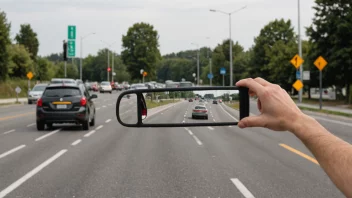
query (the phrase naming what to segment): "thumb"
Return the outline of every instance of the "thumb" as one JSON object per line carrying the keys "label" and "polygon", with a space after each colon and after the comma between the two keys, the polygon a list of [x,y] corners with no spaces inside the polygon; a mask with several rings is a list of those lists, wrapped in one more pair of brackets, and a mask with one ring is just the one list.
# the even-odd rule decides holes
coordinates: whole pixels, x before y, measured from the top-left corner
{"label": "thumb", "polygon": [[255,127],[261,127],[265,126],[266,122],[265,123],[265,119],[263,115],[260,115],[256,116],[252,116],[244,118],[243,119],[239,121],[238,125],[240,128]]}

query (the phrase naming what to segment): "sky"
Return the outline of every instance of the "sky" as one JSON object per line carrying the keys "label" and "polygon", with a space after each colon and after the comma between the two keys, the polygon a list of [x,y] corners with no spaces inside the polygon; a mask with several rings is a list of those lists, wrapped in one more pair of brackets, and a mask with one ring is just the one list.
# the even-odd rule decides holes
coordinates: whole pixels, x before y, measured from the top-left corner
{"label": "sky", "polygon": [[[107,47],[106,43],[111,44],[110,49],[118,53],[122,50],[122,37],[133,24],[139,22],[151,23],[158,32],[159,36],[160,51],[162,55],[174,52],[197,48],[193,43],[213,48],[224,40],[229,38],[229,16],[218,12],[209,12],[210,9],[220,10],[224,12],[232,12],[246,6],[248,7],[233,14],[231,18],[232,39],[239,42],[246,50],[254,44],[254,38],[259,35],[260,30],[272,20],[283,18],[291,20],[296,32],[298,31],[298,17],[297,0],[171,0],[51,0],[0,0],[0,10],[6,12],[8,20],[11,24],[11,38],[15,37],[20,28],[20,24],[30,24],[38,36],[40,44],[38,54],[43,56],[62,51],[62,41],[67,39],[67,25],[75,25],[77,29],[76,44],[76,56],[80,57],[80,37],[94,33],[84,38],[82,50],[83,58],[90,54],[96,54],[98,50]],[[313,0],[301,0],[301,26],[302,38],[306,39],[305,28],[311,25],[314,12],[312,8],[315,4]]]}

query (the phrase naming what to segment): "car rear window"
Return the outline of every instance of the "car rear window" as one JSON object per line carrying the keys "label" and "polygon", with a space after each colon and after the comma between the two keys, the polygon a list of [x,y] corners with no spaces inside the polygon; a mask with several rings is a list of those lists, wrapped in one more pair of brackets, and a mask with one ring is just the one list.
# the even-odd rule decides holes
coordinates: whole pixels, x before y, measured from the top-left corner
{"label": "car rear window", "polygon": [[70,87],[56,87],[54,88],[47,88],[44,93],[43,95],[46,97],[70,97],[81,96],[81,93],[79,89],[78,88]]}
{"label": "car rear window", "polygon": [[46,87],[47,86],[36,86],[31,90],[34,91],[44,91]]}
{"label": "car rear window", "polygon": [[200,106],[196,106],[195,109],[207,109],[204,107]]}

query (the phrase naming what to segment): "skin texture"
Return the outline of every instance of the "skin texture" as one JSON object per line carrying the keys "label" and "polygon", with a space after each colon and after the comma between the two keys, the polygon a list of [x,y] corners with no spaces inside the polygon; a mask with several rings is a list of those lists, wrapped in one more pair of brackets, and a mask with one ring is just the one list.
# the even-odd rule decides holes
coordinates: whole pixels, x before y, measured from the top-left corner
{"label": "skin texture", "polygon": [[256,127],[262,127],[277,131],[290,131],[303,142],[316,158],[320,165],[337,187],[347,197],[352,197],[352,145],[335,136],[328,131],[314,119],[304,114],[300,110],[285,90],[282,89],[279,85],[273,84],[261,78],[252,79],[251,78],[241,80],[236,83],[236,86],[247,87],[250,89],[249,94],[252,96],[257,96],[258,100],[257,104],[261,114],[257,116],[252,116],[242,119],[238,124],[239,128]]}

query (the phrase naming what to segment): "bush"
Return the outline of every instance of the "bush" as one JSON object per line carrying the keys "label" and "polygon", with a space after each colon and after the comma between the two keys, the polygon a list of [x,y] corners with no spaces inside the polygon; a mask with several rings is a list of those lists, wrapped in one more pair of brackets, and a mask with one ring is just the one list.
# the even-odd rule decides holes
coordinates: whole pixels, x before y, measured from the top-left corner
{"label": "bush", "polygon": [[[18,96],[19,97],[27,97],[28,89],[28,81],[23,79],[15,79],[11,78],[13,79],[8,79],[8,80],[4,82],[0,82],[0,98],[16,98],[16,94],[15,90],[18,85],[21,89],[22,89]],[[35,83],[34,81],[31,81],[31,87],[33,87]]]}

